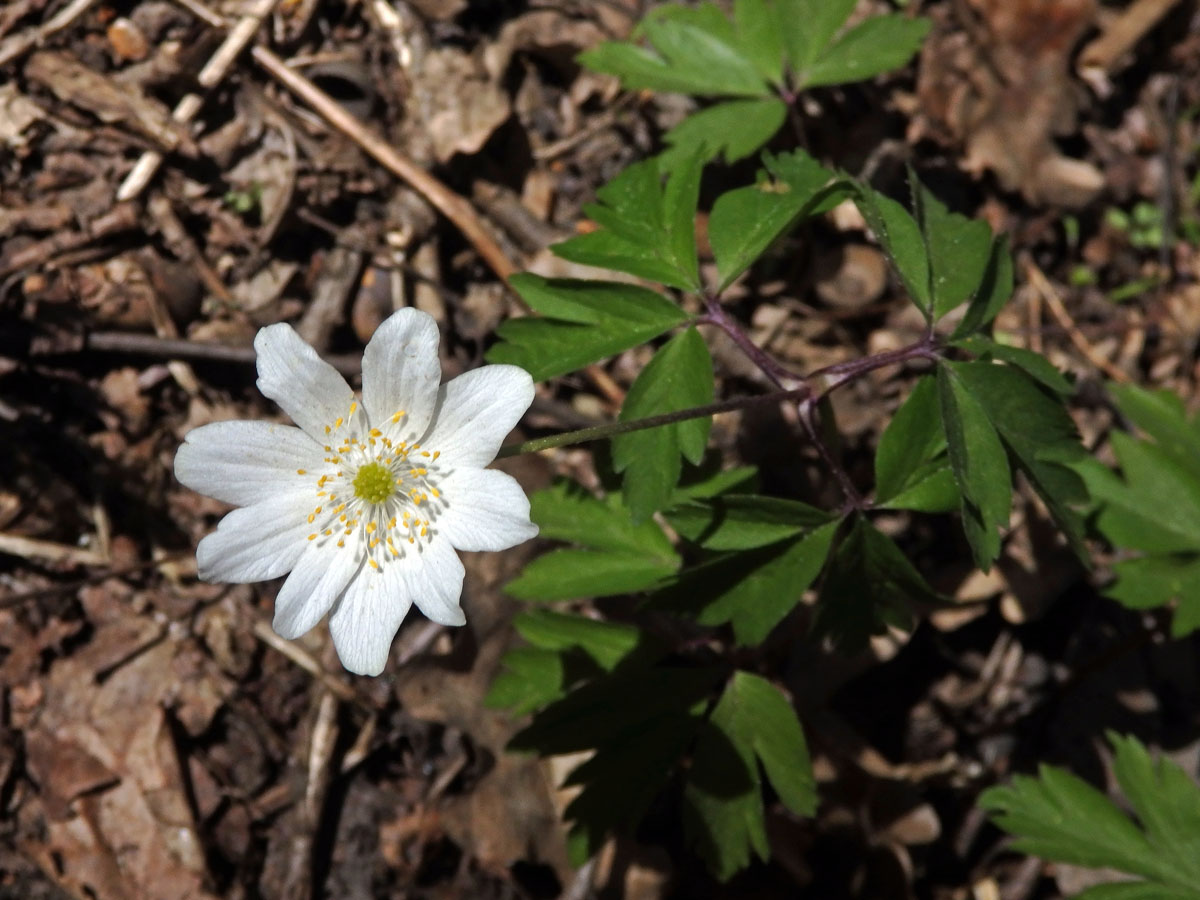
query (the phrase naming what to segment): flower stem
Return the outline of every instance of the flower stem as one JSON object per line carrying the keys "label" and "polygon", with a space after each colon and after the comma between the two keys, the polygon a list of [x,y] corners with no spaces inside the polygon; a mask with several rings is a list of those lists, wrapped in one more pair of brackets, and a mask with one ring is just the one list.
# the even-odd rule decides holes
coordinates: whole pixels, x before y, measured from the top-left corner
{"label": "flower stem", "polygon": [[808,387],[777,391],[764,395],[736,397],[715,403],[651,417],[607,424],[561,433],[501,447],[496,458],[503,458],[601,439],[739,409],[775,402],[805,399],[808,395]]}

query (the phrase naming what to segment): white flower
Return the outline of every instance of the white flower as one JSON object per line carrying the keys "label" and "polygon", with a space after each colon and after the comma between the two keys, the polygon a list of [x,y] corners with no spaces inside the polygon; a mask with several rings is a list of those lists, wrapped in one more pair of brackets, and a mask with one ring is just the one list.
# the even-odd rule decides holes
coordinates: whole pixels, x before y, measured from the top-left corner
{"label": "white flower", "polygon": [[371,339],[362,358],[362,398],[357,397],[342,377],[285,323],[262,328],[255,339],[259,390],[282,408],[299,427],[252,421],[218,422],[191,431],[175,457],[175,476],[191,489],[242,508],[230,512],[197,547],[198,574],[205,580],[245,583],[275,578],[291,572],[277,595],[273,627],[281,636],[293,640],[313,628],[330,609],[329,629],[343,666],[355,673],[377,675],[385,667],[393,637],[413,603],[434,622],[456,626],[466,622],[459,601],[465,571],[456,551],[498,551],[535,537],[528,499],[513,477],[485,468],[534,398],[532,379],[524,369],[507,365],[486,365],[439,386],[438,330],[431,316],[406,308],[386,319]]}

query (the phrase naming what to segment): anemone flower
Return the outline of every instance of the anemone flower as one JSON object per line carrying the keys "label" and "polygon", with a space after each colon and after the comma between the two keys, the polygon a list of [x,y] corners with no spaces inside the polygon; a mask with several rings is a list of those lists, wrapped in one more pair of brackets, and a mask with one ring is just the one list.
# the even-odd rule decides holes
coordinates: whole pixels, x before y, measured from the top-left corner
{"label": "anemone flower", "polygon": [[456,551],[501,551],[536,536],[527,497],[512,476],[485,468],[534,398],[531,375],[517,366],[489,364],[440,385],[439,334],[433,318],[412,308],[389,316],[372,337],[363,354],[361,396],[286,323],[262,328],[255,339],[259,390],[282,408],[299,427],[256,421],[221,421],[190,431],[175,458],[178,481],[198,492],[236,506],[197,547],[198,573],[203,580],[248,583],[289,575],[276,596],[273,629],[286,639],[298,638],[328,614],[333,643],[344,666],[352,672],[377,676],[386,664],[394,635],[413,604],[431,620],[449,626],[466,622],[459,600],[465,571]]}

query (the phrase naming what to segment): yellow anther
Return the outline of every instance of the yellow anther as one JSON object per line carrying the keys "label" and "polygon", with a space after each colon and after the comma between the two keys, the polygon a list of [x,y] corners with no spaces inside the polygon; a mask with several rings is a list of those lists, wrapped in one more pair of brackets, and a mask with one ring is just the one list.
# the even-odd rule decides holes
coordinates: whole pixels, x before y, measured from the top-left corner
{"label": "yellow anther", "polygon": [[306,470],[304,469],[298,469],[296,470],[298,475],[303,475],[307,474]]}
{"label": "yellow anther", "polygon": [[369,432],[369,436],[378,438],[382,436],[382,432],[376,428],[372,428]]}
{"label": "yellow anther", "polygon": [[401,417],[403,417],[406,413],[402,410],[395,412],[392,418],[392,424],[397,423]]}
{"label": "yellow anther", "polygon": [[380,569],[379,565],[375,560],[371,559],[372,560],[368,560],[369,563],[375,570],[379,571]]}
{"label": "yellow anther", "polygon": [[432,458],[436,460],[440,455],[440,451],[435,451]]}
{"label": "yellow anther", "polygon": [[326,529],[323,533],[327,536],[331,536],[333,532],[332,529]]}
{"label": "yellow anther", "polygon": [[308,535],[308,540],[311,541],[315,540],[315,539],[319,536],[315,533]]}
{"label": "yellow anther", "polygon": [[432,488],[432,493],[435,498],[440,498],[440,493],[437,488]]}
{"label": "yellow anther", "polygon": [[325,434],[330,434],[332,430],[330,426],[326,425],[324,429]]}
{"label": "yellow anther", "polygon": [[411,536],[409,536],[408,541],[411,545],[415,543],[415,539]]}
{"label": "yellow anther", "polygon": [[344,421],[343,417],[338,417],[335,421],[334,427],[341,427]]}
{"label": "yellow anther", "polygon": [[343,514],[339,516],[339,521],[344,522],[346,522],[347,518],[347,515],[343,513]]}
{"label": "yellow anther", "polygon": [[316,515],[315,513],[310,513],[307,520],[310,525],[314,522]]}
{"label": "yellow anther", "polygon": [[400,551],[396,548],[393,546],[389,546],[389,548],[393,555],[398,556],[400,555]]}
{"label": "yellow anther", "polygon": [[349,413],[351,415],[353,415],[357,408],[357,401],[351,403]]}
{"label": "yellow anther", "polygon": [[346,508],[346,504],[344,503],[338,505],[334,510],[335,513],[341,513]]}
{"label": "yellow anther", "polygon": [[427,529],[426,527],[422,527],[419,534],[422,538],[423,537],[427,536]]}
{"label": "yellow anther", "polygon": [[323,449],[324,449],[325,452],[332,452],[332,447],[328,445],[325,445]]}
{"label": "yellow anther", "polygon": [[430,452],[428,451],[422,451],[421,455],[427,458],[431,456]]}
{"label": "yellow anther", "polygon": [[322,508],[323,507],[319,506],[314,510],[315,514],[319,514],[322,512]]}
{"label": "yellow anther", "polygon": [[370,549],[374,549],[375,547],[379,545],[380,541],[377,537],[371,541],[369,545]]}
{"label": "yellow anther", "polygon": [[392,528],[396,527],[397,520],[394,516],[389,520],[388,528]]}
{"label": "yellow anther", "polygon": [[375,522],[371,522],[367,524],[366,529],[367,533],[373,533],[377,527]]}
{"label": "yellow anther", "polygon": [[337,547],[342,548],[344,548],[345,544],[344,539],[339,539],[337,543]]}

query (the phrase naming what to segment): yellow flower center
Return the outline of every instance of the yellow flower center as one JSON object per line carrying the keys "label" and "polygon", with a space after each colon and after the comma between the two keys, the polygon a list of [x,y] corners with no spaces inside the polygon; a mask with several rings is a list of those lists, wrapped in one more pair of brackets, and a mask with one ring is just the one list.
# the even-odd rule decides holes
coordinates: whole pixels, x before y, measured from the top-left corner
{"label": "yellow flower center", "polygon": [[384,503],[395,491],[394,478],[388,468],[377,462],[371,462],[360,467],[353,482],[355,496],[359,498],[374,504]]}

